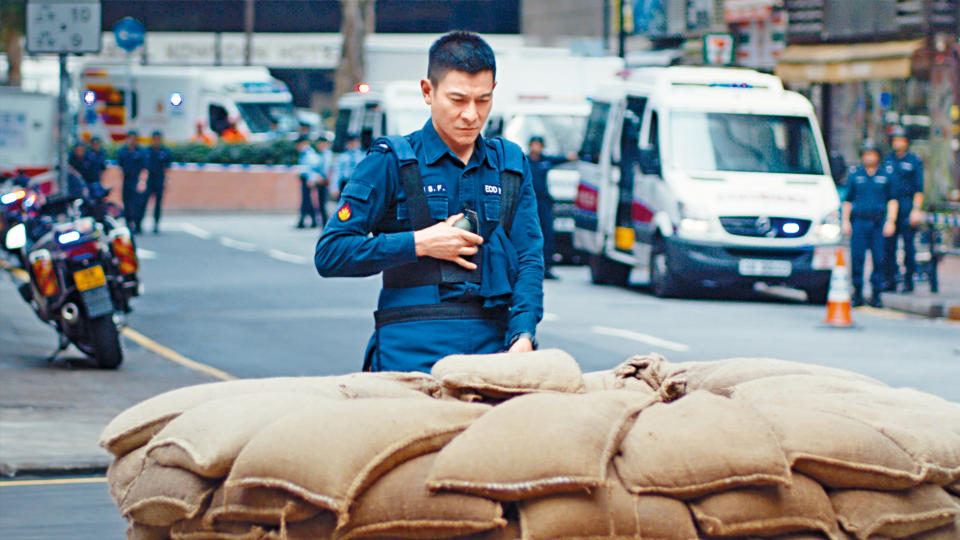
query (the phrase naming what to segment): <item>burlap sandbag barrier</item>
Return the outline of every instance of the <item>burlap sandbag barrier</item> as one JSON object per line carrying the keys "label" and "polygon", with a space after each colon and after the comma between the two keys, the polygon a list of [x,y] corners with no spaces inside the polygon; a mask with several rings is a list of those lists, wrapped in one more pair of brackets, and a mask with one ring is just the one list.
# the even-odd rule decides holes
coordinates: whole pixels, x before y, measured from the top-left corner
{"label": "burlap sandbag barrier", "polygon": [[665,540],[689,540],[698,538],[698,533],[686,504],[675,499],[656,495],[636,495],[629,493],[616,476],[615,471],[610,470],[606,483],[588,493],[571,493],[548,495],[522,501],[520,505],[522,540],[624,538],[647,538]]}
{"label": "burlap sandbag barrier", "polygon": [[119,506],[121,506],[130,487],[141,473],[146,465],[146,448],[141,447],[113,461],[108,468],[106,474],[108,482],[109,492],[114,502]]}
{"label": "burlap sandbag barrier", "polygon": [[615,460],[617,472],[633,493],[656,493],[689,499],[726,489],[745,486],[786,485],[791,475],[787,459],[770,424],[748,405],[735,400],[701,391],[696,391],[672,403],[657,403],[642,411],[621,445],[620,454]]}
{"label": "burlap sandbag barrier", "polygon": [[722,537],[733,537],[754,535],[767,537],[779,534],[808,531],[820,531],[833,540],[838,540],[840,534],[837,519],[828,496],[823,487],[814,480],[800,474],[793,474],[789,485],[739,488],[710,495],[691,502],[690,507],[701,530],[708,535]]}
{"label": "burlap sandbag barrier", "polygon": [[293,494],[281,489],[262,487],[232,487],[220,486],[212,495],[209,507],[203,516],[202,521],[210,529],[223,522],[255,523],[280,526],[285,523],[303,521],[314,517],[324,511]]}
{"label": "burlap sandbag barrier", "polygon": [[507,353],[483,355],[453,355],[443,358],[433,366],[431,373],[441,384],[445,392],[454,397],[473,399],[477,397],[498,400],[533,392],[579,393],[584,391],[582,373],[576,361],[566,352],[556,349],[549,349],[526,353]]}
{"label": "burlap sandbag barrier", "polygon": [[170,530],[169,539],[174,540],[261,540],[268,532],[266,528],[255,524],[239,522],[220,522],[213,526],[205,525],[199,518],[177,522]]}
{"label": "burlap sandbag barrier", "polygon": [[131,523],[126,532],[127,540],[168,540],[170,537],[168,527],[153,527],[136,523]]}
{"label": "burlap sandbag barrier", "polygon": [[227,487],[268,487],[286,490],[319,507],[336,513],[345,521],[349,505],[359,493],[384,473],[405,460],[437,450],[488,410],[490,406],[451,401],[409,399],[366,399],[362,400],[324,400],[305,410],[290,413],[260,430],[240,452],[225,483]]}
{"label": "burlap sandbag barrier", "polygon": [[586,393],[608,390],[626,390],[638,392],[651,396],[656,395],[656,391],[649,386],[646,382],[629,375],[621,374],[614,370],[607,370],[603,371],[584,373],[583,378]]}
{"label": "burlap sandbag barrier", "polygon": [[147,459],[143,469],[128,487],[122,499],[118,504],[124,516],[140,524],[158,527],[167,527],[181,520],[193,518],[201,513],[215,488],[215,484],[188,471],[175,467],[165,467]]}
{"label": "burlap sandbag barrier", "polygon": [[[780,402],[756,401],[750,403],[773,427],[793,469],[804,473],[831,488],[860,488],[886,490],[902,490],[918,485],[923,481],[925,474],[923,467],[895,442],[875,428],[860,421],[839,414],[812,409],[795,404],[789,405]],[[792,395],[785,395],[784,402],[789,403]]]}
{"label": "burlap sandbag barrier", "polygon": [[843,528],[859,539],[864,540],[875,536],[900,539],[909,537],[950,525],[960,516],[960,506],[940,487],[928,484],[910,490],[898,492],[857,490],[843,490],[832,493],[830,498]]}
{"label": "burlap sandbag barrier", "polygon": [[162,465],[181,467],[208,478],[221,478],[226,476],[235,458],[250,439],[263,427],[289,412],[307,408],[316,401],[316,396],[307,393],[287,392],[265,392],[220,398],[196,405],[171,421],[153,437],[146,447],[148,456]]}
{"label": "burlap sandbag barrier", "polygon": [[436,459],[436,454],[426,454],[399,465],[372,484],[351,506],[348,519],[336,536],[345,540],[356,538],[442,538],[470,534],[506,526],[501,505],[488,499],[456,493],[433,493],[426,487],[426,478]]}
{"label": "burlap sandbag barrier", "polygon": [[449,443],[439,454],[427,482],[428,487],[437,490],[454,490],[507,501],[517,500],[551,493],[581,491],[600,486],[605,479],[609,462],[636,414],[656,399],[632,392],[615,390],[586,394],[533,394],[521,396],[495,407]]}

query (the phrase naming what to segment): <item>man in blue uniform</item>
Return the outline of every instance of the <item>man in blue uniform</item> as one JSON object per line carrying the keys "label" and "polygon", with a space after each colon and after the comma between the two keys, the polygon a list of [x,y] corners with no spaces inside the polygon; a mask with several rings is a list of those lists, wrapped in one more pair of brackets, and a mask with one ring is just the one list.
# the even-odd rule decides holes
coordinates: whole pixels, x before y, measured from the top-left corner
{"label": "man in blue uniform", "polygon": [[100,183],[102,179],[102,175],[106,167],[106,155],[99,137],[93,136],[90,141],[90,145],[88,155],[91,165],[91,176],[96,182]]}
{"label": "man in blue uniform", "polygon": [[330,181],[333,173],[334,165],[334,157],[329,139],[324,135],[320,135],[316,141],[314,147],[318,157],[317,163],[314,169],[317,174],[316,190],[317,192],[317,210],[321,219],[321,223],[325,225],[329,220],[327,205],[330,194]]}
{"label": "man in blue uniform", "polygon": [[117,161],[123,175],[122,192],[123,213],[127,225],[133,233],[139,233],[139,217],[141,202],[141,194],[139,186],[141,172],[146,166],[146,157],[144,151],[137,143],[137,131],[130,131],[127,136],[126,143],[118,152]]}
{"label": "man in blue uniform", "polygon": [[897,201],[893,193],[893,167],[887,163],[881,166],[879,152],[872,141],[866,140],[861,147],[861,165],[853,169],[847,178],[849,190],[842,206],[842,223],[843,233],[851,237],[850,244],[852,264],[852,281],[854,288],[852,303],[856,307],[864,304],[863,289],[864,267],[866,251],[870,250],[872,267],[870,281],[872,289],[871,306],[882,307],[881,292],[883,286],[884,238],[894,235],[897,212]]}
{"label": "man in blue uniform", "polygon": [[296,148],[299,153],[298,159],[301,194],[300,214],[296,228],[307,228],[306,221],[310,222],[309,227],[314,228],[318,227],[316,212],[314,205],[313,190],[316,183],[317,173],[315,169],[320,158],[310,143],[310,139],[305,137],[297,140]]}
{"label": "man in blue uniform", "polygon": [[348,134],[344,152],[339,155],[337,159],[337,189],[342,192],[344,186],[351,177],[355,169],[364,157],[364,154],[360,146],[361,142],[358,134]]}
{"label": "man in blue uniform", "polygon": [[924,183],[923,164],[919,157],[909,151],[909,142],[904,129],[900,126],[895,126],[891,133],[891,144],[894,150],[886,159],[887,163],[893,167],[895,174],[893,180],[893,192],[898,202],[898,211],[895,234],[885,240],[885,270],[886,290],[896,291],[896,276],[898,272],[897,255],[898,238],[902,238],[904,247],[904,270],[902,286],[903,292],[911,292],[914,288],[913,278],[916,268],[915,229],[922,221],[921,209],[924,196]]}
{"label": "man in blue uniform", "polygon": [[383,286],[375,315],[376,329],[366,351],[365,370],[428,371],[438,359],[450,354],[533,351],[536,326],[542,316],[542,241],[530,171],[520,147],[500,139],[484,139],[480,134],[491,109],[496,67],[492,50],[477,34],[455,31],[438,39],[430,48],[427,78],[420,81],[424,99],[431,109],[431,117],[419,132],[376,140],[343,189],[339,209],[318,241],[315,257],[317,271],[324,277],[370,276],[383,271]]}
{"label": "man in blue uniform", "polygon": [[545,269],[545,278],[550,279],[558,279],[551,271],[555,235],[554,228],[553,199],[549,192],[548,179],[548,173],[554,166],[576,160],[578,157],[576,153],[572,153],[566,156],[543,155],[544,139],[540,136],[530,137],[528,158],[531,170],[533,185],[537,201],[538,216],[544,241],[543,246],[543,253]]}
{"label": "man in blue uniform", "polygon": [[142,205],[138,216],[137,225],[138,232],[142,229],[141,223],[145,216],[147,204],[150,198],[154,198],[154,233],[159,234],[159,224],[161,213],[163,193],[165,188],[165,173],[172,163],[172,153],[170,149],[164,146],[161,132],[155,130],[152,134],[152,144],[145,152],[145,167],[148,173],[146,186],[146,190],[142,197]]}

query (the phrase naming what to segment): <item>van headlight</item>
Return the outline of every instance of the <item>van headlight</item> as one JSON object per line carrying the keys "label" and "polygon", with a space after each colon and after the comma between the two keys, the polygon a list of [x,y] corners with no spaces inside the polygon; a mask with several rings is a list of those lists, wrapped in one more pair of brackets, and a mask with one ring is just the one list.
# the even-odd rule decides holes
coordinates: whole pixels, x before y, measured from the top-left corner
{"label": "van headlight", "polygon": [[687,218],[682,218],[680,222],[679,231],[682,234],[690,234],[701,235],[710,231],[710,223],[707,219]]}
{"label": "van headlight", "polygon": [[841,236],[840,215],[839,211],[834,211],[826,216],[816,229],[816,234],[819,241],[823,243],[835,243],[841,241]]}

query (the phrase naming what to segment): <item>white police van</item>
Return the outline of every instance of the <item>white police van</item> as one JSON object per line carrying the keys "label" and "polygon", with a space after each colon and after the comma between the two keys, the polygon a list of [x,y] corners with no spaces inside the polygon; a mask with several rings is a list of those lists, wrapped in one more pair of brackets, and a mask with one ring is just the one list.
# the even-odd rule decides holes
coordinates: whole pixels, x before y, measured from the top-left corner
{"label": "white police van", "polygon": [[633,268],[649,268],[651,291],[658,296],[688,295],[704,287],[749,287],[759,282],[805,289],[811,302],[825,302],[830,272],[840,238],[838,197],[812,105],[801,95],[784,89],[778,77],[740,68],[677,67],[639,69],[592,96],[592,107],[578,165],[581,178],[575,202],[574,246],[589,253],[593,282],[625,285]]}

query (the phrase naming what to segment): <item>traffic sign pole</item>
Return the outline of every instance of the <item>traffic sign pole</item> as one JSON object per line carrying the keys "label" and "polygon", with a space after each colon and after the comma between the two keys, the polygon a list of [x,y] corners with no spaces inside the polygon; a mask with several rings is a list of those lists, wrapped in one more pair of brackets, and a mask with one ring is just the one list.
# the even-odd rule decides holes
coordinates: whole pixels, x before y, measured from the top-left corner
{"label": "traffic sign pole", "polygon": [[70,84],[69,73],[67,67],[67,53],[59,53],[59,84],[58,107],[59,131],[58,165],[59,169],[58,179],[61,193],[66,193],[68,189],[67,171],[68,165],[68,152],[69,140],[72,124],[68,111],[67,98],[67,94]]}
{"label": "traffic sign pole", "polygon": [[133,100],[132,96],[134,89],[132,73],[132,52],[143,44],[145,36],[145,28],[141,22],[131,17],[125,17],[114,25],[113,29],[117,45],[126,51],[126,65],[127,85],[124,97],[124,124],[128,131],[132,128],[133,110]]}

